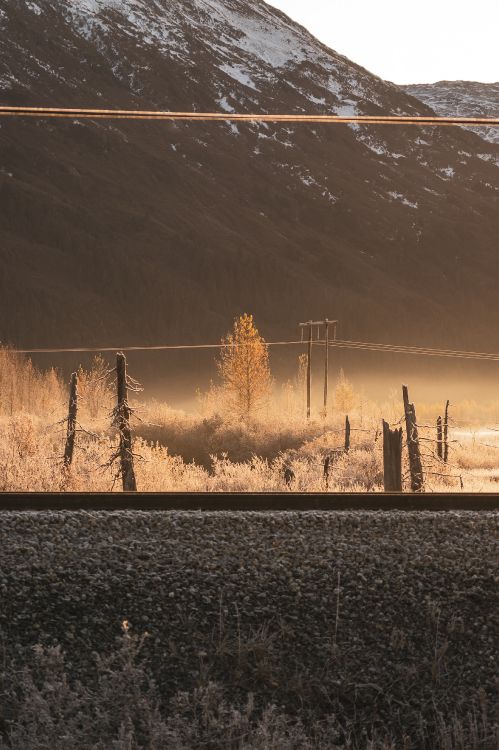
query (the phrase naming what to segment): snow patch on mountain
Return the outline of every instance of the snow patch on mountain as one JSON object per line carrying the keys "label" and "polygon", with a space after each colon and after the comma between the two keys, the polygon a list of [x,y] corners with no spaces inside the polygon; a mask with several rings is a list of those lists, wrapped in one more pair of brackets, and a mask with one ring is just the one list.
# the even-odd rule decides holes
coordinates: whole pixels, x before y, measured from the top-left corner
{"label": "snow patch on mountain", "polygon": [[[402,87],[405,91],[431,107],[438,115],[445,116],[474,117],[499,117],[499,83],[486,83],[467,81],[441,81],[434,84],[415,84]],[[499,143],[499,127],[469,127],[468,129],[491,143]]]}
{"label": "snow patch on mountain", "polygon": [[493,164],[497,167],[499,167],[499,157],[489,153],[479,153],[478,152],[477,157],[483,161],[489,162]]}
{"label": "snow patch on mountain", "polygon": [[217,102],[222,109],[226,112],[230,113],[234,113],[235,111],[234,107],[231,106],[227,100],[227,96],[223,96],[217,100]]}
{"label": "snow patch on mountain", "polygon": [[228,75],[236,81],[241,84],[256,91],[259,90],[250,76],[241,66],[235,65],[224,64],[222,65],[218,66],[220,70]]}
{"label": "snow patch on mountain", "polygon": [[449,179],[455,176],[455,169],[450,166],[444,168],[440,168],[438,171],[445,175],[447,179]]}
{"label": "snow patch on mountain", "polygon": [[26,0],[26,7],[37,15],[41,15],[42,11],[42,10],[38,4],[37,6],[37,3]]}
{"label": "snow patch on mountain", "polygon": [[357,104],[353,101],[349,100],[345,100],[342,104],[335,107],[335,112],[338,116],[343,117],[347,117],[358,116],[359,112]]}
{"label": "snow patch on mountain", "polygon": [[379,156],[385,157],[389,159],[399,160],[403,158],[407,158],[406,154],[397,153],[390,150],[387,143],[377,137],[372,135],[368,132],[362,131],[357,134],[357,140],[365,146],[371,151]]}
{"label": "snow patch on mountain", "polygon": [[389,191],[388,194],[390,196],[395,200],[399,201],[408,206],[414,209],[418,208],[418,202],[413,202],[408,199],[402,194],[395,191]]}
{"label": "snow patch on mountain", "polygon": [[289,73],[299,70],[299,77],[313,82],[314,90],[302,91],[305,100],[317,105],[331,107],[331,111],[344,116],[358,115],[360,102],[371,102],[380,106],[384,104],[372,85],[372,77],[349,61],[318,45],[315,39],[305,30],[284,17],[269,5],[259,0],[251,3],[244,0],[185,0],[181,2],[149,0],[43,0],[54,7],[63,5],[69,21],[76,27],[81,35],[89,39],[98,38],[108,43],[116,32],[136,41],[136,45],[151,46],[161,53],[178,60],[191,67],[193,63],[192,48],[194,44],[210,53],[212,59],[217,59],[217,67],[247,88],[260,92],[263,82],[278,84],[286,80],[292,86],[298,89],[296,78],[290,78]]}
{"label": "snow patch on mountain", "polygon": [[145,0],[66,0],[68,10],[71,16],[78,16],[83,33],[90,36],[97,31],[107,32],[113,25],[126,23],[144,42],[158,44],[163,51],[176,46],[188,52],[187,33],[193,29],[199,31],[199,41],[205,44],[207,31],[216,32],[215,37],[226,50],[235,48],[273,68],[281,68],[292,62],[296,64],[308,59],[313,59],[314,48],[304,33],[301,39],[296,29],[276,20],[271,8],[263,5],[243,13],[232,9],[228,3],[215,0],[187,0],[183,3],[149,3]]}

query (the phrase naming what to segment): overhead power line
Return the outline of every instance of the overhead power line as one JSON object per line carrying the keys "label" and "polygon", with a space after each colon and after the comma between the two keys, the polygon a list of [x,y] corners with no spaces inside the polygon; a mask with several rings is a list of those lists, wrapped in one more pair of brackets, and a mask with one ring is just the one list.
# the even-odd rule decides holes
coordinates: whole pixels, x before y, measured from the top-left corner
{"label": "overhead power line", "polygon": [[329,346],[339,348],[356,349],[366,351],[375,351],[399,354],[408,354],[469,359],[495,361],[499,361],[499,353],[472,352],[457,350],[434,349],[430,348],[399,345],[382,344],[367,342],[358,342],[350,341],[334,340],[329,342]]}
{"label": "overhead power line", "polygon": [[[365,351],[373,351],[397,354],[407,354],[488,361],[499,361],[499,353],[478,352],[398,345],[351,341],[347,340],[331,339],[327,343],[331,347]],[[147,346],[109,347],[40,348],[28,349],[9,349],[10,352],[18,354],[97,353],[110,352],[127,352],[189,350],[205,350],[226,348],[240,345],[221,343],[216,344],[178,344]],[[306,346],[307,342],[295,340],[297,341],[281,341],[265,342],[267,346]],[[325,340],[313,340],[313,345],[325,345]]]}
{"label": "overhead power line", "polygon": [[238,122],[309,123],[342,124],[391,125],[499,127],[499,118],[462,117],[367,115],[357,115],[343,116],[323,114],[279,114],[210,112],[212,113],[109,109],[15,106],[0,106],[0,116],[7,117],[58,118],[81,119],[123,119],[148,120]]}
{"label": "overhead power line", "polygon": [[[231,347],[237,345],[220,343],[218,344],[191,344],[169,345],[140,346],[94,347],[57,348],[51,349],[46,348],[28,349],[7,349],[13,353],[23,354],[44,353],[84,353],[121,352],[146,351],[180,350],[217,349]],[[279,342],[265,342],[267,346],[272,346],[300,344],[300,341],[283,341]]]}

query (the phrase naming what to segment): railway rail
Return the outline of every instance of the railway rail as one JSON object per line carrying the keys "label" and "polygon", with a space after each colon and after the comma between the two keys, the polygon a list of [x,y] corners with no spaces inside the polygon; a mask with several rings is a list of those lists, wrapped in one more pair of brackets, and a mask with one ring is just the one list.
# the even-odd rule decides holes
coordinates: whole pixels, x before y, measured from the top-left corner
{"label": "railway rail", "polygon": [[499,511],[499,493],[476,493],[472,494],[444,493],[399,494],[381,493],[312,493],[308,494],[288,492],[284,493],[197,493],[193,494],[171,493],[8,493],[0,494],[0,512],[101,511],[109,512],[120,511],[136,511],[249,512],[362,511],[430,511],[434,512],[471,511]]}

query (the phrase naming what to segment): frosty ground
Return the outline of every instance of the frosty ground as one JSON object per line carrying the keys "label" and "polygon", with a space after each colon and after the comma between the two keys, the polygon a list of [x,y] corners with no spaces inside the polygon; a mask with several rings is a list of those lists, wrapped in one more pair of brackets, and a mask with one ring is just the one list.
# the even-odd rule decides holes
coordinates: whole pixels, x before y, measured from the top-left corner
{"label": "frosty ground", "polygon": [[[350,450],[344,452],[344,426],[339,418],[329,422],[270,418],[252,423],[238,423],[218,416],[187,415],[155,404],[139,412],[143,420],[133,424],[135,463],[138,490],[157,492],[262,492],[270,491],[329,492],[383,492],[383,449],[379,415],[364,416],[362,423],[354,413],[351,419],[352,429]],[[67,491],[116,492],[122,489],[118,462],[110,460],[117,448],[118,439],[109,419],[82,419],[85,430],[78,433],[74,458],[70,471],[64,470],[65,425],[54,415],[51,419],[21,412],[10,417],[0,417],[0,492],[50,492]],[[436,430],[430,425],[420,429],[425,487],[426,492],[497,492],[499,477],[499,432],[485,431],[478,426],[450,431],[449,460],[445,465],[436,453]],[[404,490],[411,490],[405,448],[403,462]],[[327,456],[333,457],[327,478],[323,470]]]}
{"label": "frosty ground", "polygon": [[[336,513],[3,513],[0,519],[0,565],[3,719],[4,747],[106,748],[254,748],[391,748],[427,748],[495,748],[496,741],[498,620],[497,513],[340,512]],[[138,670],[115,643],[126,620],[127,636],[149,634],[142,646],[143,665]],[[64,668],[56,652],[31,648],[59,644],[67,660]],[[99,735],[93,744],[83,738],[91,718]],[[157,688],[144,688],[148,675],[155,677]],[[143,720],[146,703],[151,719],[146,728]],[[19,673],[19,665],[30,667],[30,673]],[[78,710],[86,720],[72,721]],[[104,660],[96,664],[96,651]]]}

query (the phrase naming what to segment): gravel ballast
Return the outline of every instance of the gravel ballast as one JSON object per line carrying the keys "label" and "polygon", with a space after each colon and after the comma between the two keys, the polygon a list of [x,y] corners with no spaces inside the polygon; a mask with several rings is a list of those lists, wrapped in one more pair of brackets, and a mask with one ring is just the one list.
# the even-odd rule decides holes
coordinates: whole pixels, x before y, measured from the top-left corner
{"label": "gravel ballast", "polygon": [[436,711],[447,717],[469,711],[476,703],[492,717],[497,705],[497,660],[499,641],[498,572],[498,512],[306,512],[302,513],[98,512],[1,513],[0,518],[0,637],[10,660],[27,661],[32,645],[60,643],[75,674],[85,675],[92,652],[106,653],[112,649],[125,619],[135,633],[149,632],[143,650],[165,698],[211,679],[225,686],[236,703],[252,691],[262,704],[270,702],[312,721],[333,713],[356,726],[378,726],[409,733],[422,721],[432,722]]}

